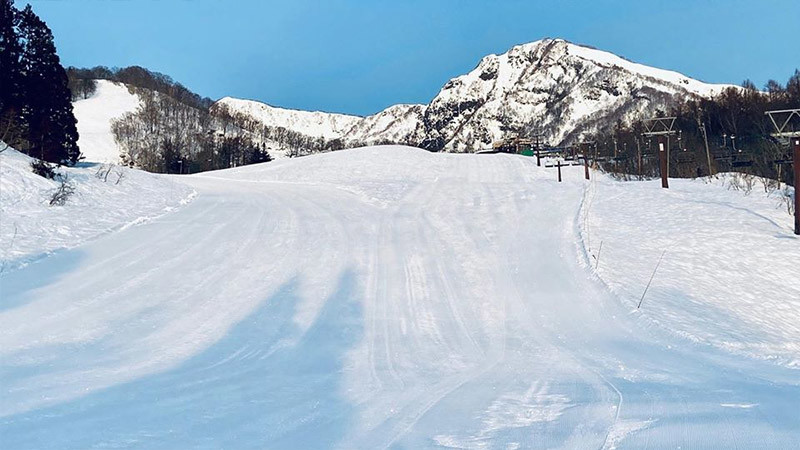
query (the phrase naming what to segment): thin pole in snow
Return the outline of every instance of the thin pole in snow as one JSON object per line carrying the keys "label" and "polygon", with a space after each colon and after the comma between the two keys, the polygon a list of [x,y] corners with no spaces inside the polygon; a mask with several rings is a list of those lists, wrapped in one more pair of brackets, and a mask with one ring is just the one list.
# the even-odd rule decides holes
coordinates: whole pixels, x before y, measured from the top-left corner
{"label": "thin pole in snow", "polygon": [[603,242],[602,240],[599,246],[598,253],[596,258],[596,262],[595,269],[596,271],[599,265],[600,256],[602,249]]}
{"label": "thin pole in snow", "polygon": [[653,280],[657,270],[660,265],[661,262],[666,251],[666,248],[662,253],[657,263],[644,291],[637,308],[638,309],[641,307],[642,303],[651,283]]}

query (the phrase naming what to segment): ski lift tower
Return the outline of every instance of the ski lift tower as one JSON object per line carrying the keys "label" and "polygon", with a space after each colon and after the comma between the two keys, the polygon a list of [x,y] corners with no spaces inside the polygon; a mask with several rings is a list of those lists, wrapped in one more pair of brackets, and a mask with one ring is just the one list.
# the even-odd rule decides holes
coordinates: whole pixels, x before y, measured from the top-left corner
{"label": "ski lift tower", "polygon": [[590,152],[591,146],[594,145],[596,149],[596,141],[580,141],[577,145],[578,147],[579,155],[582,155],[584,167],[584,174],[586,180],[590,180],[589,161],[591,159]]}
{"label": "ski lift tower", "polygon": [[785,110],[775,110],[766,112],[775,128],[776,132],[771,135],[780,140],[788,140],[790,146],[793,150],[792,162],[794,175],[794,215],[795,219],[794,228],[794,233],[800,236],[800,109],[789,109]]}
{"label": "ski lift tower", "polygon": [[656,118],[645,119],[643,123],[645,130],[642,134],[649,137],[656,136],[658,139],[658,151],[660,163],[660,169],[662,184],[662,188],[669,188],[668,179],[668,137],[677,133],[673,128],[677,117],[662,117]]}

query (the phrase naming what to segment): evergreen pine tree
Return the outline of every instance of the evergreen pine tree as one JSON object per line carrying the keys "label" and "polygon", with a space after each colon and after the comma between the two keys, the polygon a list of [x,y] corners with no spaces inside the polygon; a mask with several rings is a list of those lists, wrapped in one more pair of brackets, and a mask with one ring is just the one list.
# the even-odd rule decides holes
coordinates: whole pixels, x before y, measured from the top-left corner
{"label": "evergreen pine tree", "polygon": [[52,33],[45,23],[34,12],[29,4],[19,15],[18,27],[22,45],[21,64],[24,76],[23,81],[24,103],[20,114],[28,127],[30,149],[27,153],[47,161],[71,165],[78,161],[80,154],[77,144],[78,135],[72,107],[67,75],[57,56]]}
{"label": "evergreen pine tree", "polygon": [[12,5],[12,0],[0,0],[0,139],[7,141],[6,144],[22,147],[22,143],[26,137],[23,124],[20,118],[20,114],[24,100],[23,83],[23,74],[20,60],[22,52],[16,28],[17,18],[17,11]]}

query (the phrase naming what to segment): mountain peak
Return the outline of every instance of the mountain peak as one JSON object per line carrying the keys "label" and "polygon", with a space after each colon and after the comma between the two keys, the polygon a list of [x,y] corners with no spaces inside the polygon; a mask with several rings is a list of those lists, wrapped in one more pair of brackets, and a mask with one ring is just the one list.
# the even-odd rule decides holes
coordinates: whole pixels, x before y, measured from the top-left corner
{"label": "mountain peak", "polygon": [[557,38],[547,38],[514,46],[504,53],[484,56],[472,71],[449,80],[428,105],[395,105],[369,117],[286,110],[228,98],[220,101],[269,125],[293,130],[311,136],[342,140],[348,147],[386,142],[414,144],[434,150],[473,151],[487,147],[507,134],[529,133],[533,129],[540,130],[551,144],[566,144],[618,120],[628,120],[644,111],[667,107],[677,97],[714,95],[729,86],[708,84],[676,72],[638,64],[609,52]]}

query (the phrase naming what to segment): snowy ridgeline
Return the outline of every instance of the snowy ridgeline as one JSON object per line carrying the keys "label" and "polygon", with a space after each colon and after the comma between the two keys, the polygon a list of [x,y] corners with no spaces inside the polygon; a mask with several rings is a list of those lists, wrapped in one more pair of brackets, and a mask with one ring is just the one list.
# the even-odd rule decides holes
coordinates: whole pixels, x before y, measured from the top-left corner
{"label": "snowy ridgeline", "polygon": [[[62,206],[50,206],[50,200],[61,183],[31,173],[31,158],[10,148],[0,154],[0,262],[4,271],[12,270],[60,249],[74,247],[100,235],[157,217],[192,199],[194,191],[189,187],[170,178],[123,167],[98,164],[80,164],[74,168],[61,167],[56,171],[66,176],[75,191]],[[102,170],[102,179],[97,173]],[[0,142],[0,148],[6,147]]]}
{"label": "snowy ridgeline", "polygon": [[619,120],[628,122],[648,111],[663,107],[678,99],[717,94],[731,85],[707,84],[678,73],[637,64],[610,53],[578,45],[559,39],[546,39],[512,47],[504,54],[485,56],[471,72],[450,79],[428,104],[402,104],[392,106],[374,115],[361,117],[320,112],[298,111],[274,107],[260,102],[226,97],[217,103],[266,125],[289,129],[307,136],[343,140],[349,147],[387,142],[412,143],[439,150],[469,152],[487,148],[510,132],[529,134],[534,127],[545,134],[545,140],[553,144],[573,142],[585,134],[598,131]]}

